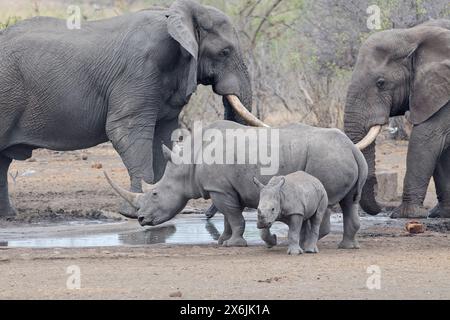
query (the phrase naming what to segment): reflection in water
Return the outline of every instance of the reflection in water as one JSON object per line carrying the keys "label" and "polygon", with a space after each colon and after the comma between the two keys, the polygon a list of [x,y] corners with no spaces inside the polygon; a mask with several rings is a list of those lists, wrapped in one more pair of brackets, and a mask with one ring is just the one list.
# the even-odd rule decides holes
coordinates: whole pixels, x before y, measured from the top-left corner
{"label": "reflection in water", "polygon": [[[21,237],[8,239],[8,236],[3,236],[0,229],[0,236],[4,241],[0,242],[0,246],[42,248],[65,247],[100,247],[130,245],[173,244],[216,244],[223,230],[223,215],[218,215],[208,221],[203,215],[183,215],[171,221],[172,223],[157,227],[142,228],[136,224],[136,229],[131,231],[127,231],[135,225],[131,222],[125,225],[123,231],[115,232],[101,232],[95,233],[91,230],[88,234],[83,234],[83,226],[78,225],[69,230],[67,234],[58,233],[59,237],[42,237],[42,234],[38,235],[29,232],[24,234],[27,238]],[[246,228],[244,236],[249,243],[263,243],[259,235],[259,231],[256,227],[256,215],[250,214],[246,216]],[[287,231],[287,227],[280,223],[275,223],[271,229],[275,233],[279,236],[286,236]],[[75,230],[79,232],[77,236],[72,236]],[[117,224],[113,228],[118,229]]]}
{"label": "reflection in water", "polygon": [[221,234],[217,229],[215,225],[209,220],[207,220],[205,226],[206,231],[210,234],[211,238],[216,241],[218,240]]}
{"label": "reflection in water", "polygon": [[172,235],[176,233],[177,229],[173,224],[168,226],[156,227],[142,231],[124,234],[119,234],[119,239],[123,244],[132,245],[158,244],[162,243],[166,243],[167,239],[171,237]]}

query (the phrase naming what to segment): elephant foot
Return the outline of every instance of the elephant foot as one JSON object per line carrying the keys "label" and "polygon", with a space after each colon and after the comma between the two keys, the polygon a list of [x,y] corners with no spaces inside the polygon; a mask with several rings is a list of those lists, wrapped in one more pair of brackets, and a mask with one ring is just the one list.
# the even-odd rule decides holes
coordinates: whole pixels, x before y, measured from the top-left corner
{"label": "elephant foot", "polygon": [[2,208],[0,208],[0,218],[9,218],[14,217],[18,214],[17,213],[16,209],[11,206],[6,206]]}
{"label": "elephant foot", "polygon": [[127,202],[123,202],[120,207],[119,209],[119,213],[124,216],[131,219],[137,219],[137,210],[133,207]]}
{"label": "elephant foot", "polygon": [[224,245],[225,244],[223,243],[231,238],[231,234],[227,234],[223,233],[219,238],[218,240],[218,244],[220,245]]}
{"label": "elephant foot", "polygon": [[345,239],[343,240],[342,240],[338,247],[340,249],[360,249],[360,246],[357,240],[356,239],[352,240]]}
{"label": "elephant foot", "polygon": [[428,210],[426,209],[422,206],[415,204],[402,203],[400,206],[393,210],[393,211],[390,217],[393,219],[405,218],[409,218],[424,219],[428,217]]}
{"label": "elephant foot", "polygon": [[298,255],[303,254],[303,251],[301,247],[297,245],[292,245],[291,247],[291,244],[288,248],[287,253],[289,255]]}
{"label": "elephant foot", "polygon": [[207,219],[209,219],[213,218],[218,211],[218,209],[213,205],[211,205],[204,213]]}
{"label": "elephant foot", "polygon": [[428,218],[450,218],[450,208],[446,208],[438,204],[429,212]]}
{"label": "elephant foot", "polygon": [[319,253],[319,250],[317,246],[312,246],[304,248],[305,253],[309,253],[314,254]]}
{"label": "elephant foot", "polygon": [[236,238],[231,237],[230,239],[226,240],[223,242],[223,246],[228,247],[246,247],[247,245],[247,241],[243,238],[242,237]]}

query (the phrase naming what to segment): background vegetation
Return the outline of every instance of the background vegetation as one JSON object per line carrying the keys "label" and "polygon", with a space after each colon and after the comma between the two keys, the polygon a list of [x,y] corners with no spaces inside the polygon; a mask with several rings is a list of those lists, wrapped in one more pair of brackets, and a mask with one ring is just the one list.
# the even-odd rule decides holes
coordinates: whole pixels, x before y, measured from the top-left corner
{"label": "background vegetation", "polygon": [[[327,127],[342,127],[343,111],[347,87],[360,45],[374,31],[367,28],[367,8],[371,5],[378,5],[381,10],[381,29],[410,27],[431,18],[450,18],[450,4],[448,0],[200,0],[200,2],[218,7],[230,16],[237,27],[253,80],[254,98],[254,113],[269,124],[279,124],[296,121]],[[84,20],[94,20],[117,15],[151,6],[169,6],[173,0],[0,0],[0,27],[5,27],[22,19],[40,15],[54,16],[63,18],[68,16],[67,9],[68,5],[80,5]],[[222,116],[223,110],[220,99],[213,94],[210,88],[199,88],[192,101],[182,114],[180,121],[189,128],[194,120],[212,121]]]}

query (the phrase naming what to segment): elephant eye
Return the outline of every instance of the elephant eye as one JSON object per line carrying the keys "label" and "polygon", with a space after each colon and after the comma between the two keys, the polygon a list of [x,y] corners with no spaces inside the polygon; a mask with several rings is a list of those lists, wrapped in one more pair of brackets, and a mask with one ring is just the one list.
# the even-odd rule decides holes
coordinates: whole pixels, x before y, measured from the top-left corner
{"label": "elephant eye", "polygon": [[222,50],[219,55],[222,57],[228,57],[230,55],[231,51],[231,49],[230,48],[226,48]]}
{"label": "elephant eye", "polygon": [[377,80],[376,84],[379,89],[383,89],[385,85],[385,80],[382,78],[381,78]]}
{"label": "elephant eye", "polygon": [[153,191],[152,194],[153,196],[157,196],[158,195],[157,191]]}

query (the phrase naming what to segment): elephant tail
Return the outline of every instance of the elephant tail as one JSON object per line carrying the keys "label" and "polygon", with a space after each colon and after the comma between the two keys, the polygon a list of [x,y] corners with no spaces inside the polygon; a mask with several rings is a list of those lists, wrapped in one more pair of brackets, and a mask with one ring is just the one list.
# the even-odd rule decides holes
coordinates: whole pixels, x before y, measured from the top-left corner
{"label": "elephant tail", "polygon": [[359,203],[361,199],[363,188],[366,182],[368,174],[368,165],[361,151],[355,146],[353,146],[352,151],[353,149],[353,154],[358,166],[358,179],[354,196],[354,199],[353,199],[355,203]]}

